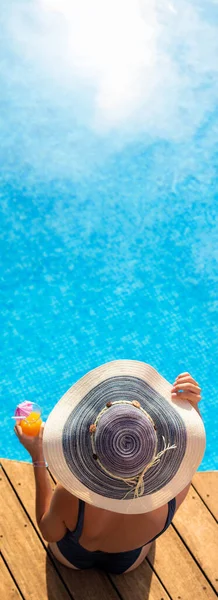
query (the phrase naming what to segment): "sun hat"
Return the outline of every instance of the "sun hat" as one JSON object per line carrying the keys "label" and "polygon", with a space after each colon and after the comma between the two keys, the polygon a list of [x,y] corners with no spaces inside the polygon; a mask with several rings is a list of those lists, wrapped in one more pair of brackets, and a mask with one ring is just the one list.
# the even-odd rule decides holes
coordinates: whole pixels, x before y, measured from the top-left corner
{"label": "sun hat", "polygon": [[142,362],[131,360],[117,360],[103,365],[89,372],[70,388],[54,407],[45,424],[43,439],[43,450],[45,459],[51,471],[64,488],[79,498],[92,505],[115,512],[132,514],[148,512],[162,506],[179,493],[190,482],[202,459],[205,447],[205,432],[202,420],[190,403],[181,399],[175,401],[171,399],[172,385],[167,381],[151,366]]}

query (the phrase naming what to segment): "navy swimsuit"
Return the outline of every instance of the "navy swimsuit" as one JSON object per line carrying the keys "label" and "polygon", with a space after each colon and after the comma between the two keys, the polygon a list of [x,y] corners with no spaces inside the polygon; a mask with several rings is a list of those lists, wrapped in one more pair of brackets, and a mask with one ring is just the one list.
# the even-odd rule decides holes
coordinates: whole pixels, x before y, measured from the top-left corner
{"label": "navy swimsuit", "polygon": [[[57,546],[64,557],[73,565],[79,569],[84,569],[97,568],[109,573],[120,574],[126,571],[136,560],[140,554],[142,547],[130,551],[115,553],[110,553],[99,551],[90,551],[84,548],[79,544],[79,540],[82,534],[85,504],[82,500],[79,500],[79,507],[77,524],[75,529],[73,532],[69,530],[61,540],[57,542]],[[176,505],[176,500],[174,497],[168,504],[168,516],[164,527],[162,531],[149,541],[146,545],[159,537],[169,526],[174,516]]]}

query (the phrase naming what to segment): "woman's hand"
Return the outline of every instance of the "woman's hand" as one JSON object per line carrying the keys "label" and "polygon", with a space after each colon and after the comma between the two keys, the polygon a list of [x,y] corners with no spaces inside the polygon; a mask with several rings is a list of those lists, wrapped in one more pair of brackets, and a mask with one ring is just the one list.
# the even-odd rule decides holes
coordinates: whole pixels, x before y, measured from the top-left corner
{"label": "woman's hand", "polygon": [[198,410],[197,404],[201,399],[201,389],[198,384],[189,373],[186,372],[179,375],[174,382],[173,387],[171,391],[172,399],[182,399],[187,400]]}
{"label": "woman's hand", "polygon": [[31,456],[33,461],[42,461],[44,460],[43,455],[43,447],[42,442],[44,427],[44,423],[42,423],[39,433],[37,436],[29,436],[23,433],[21,426],[18,423],[14,428],[14,430],[20,442],[25,448],[29,453]]}

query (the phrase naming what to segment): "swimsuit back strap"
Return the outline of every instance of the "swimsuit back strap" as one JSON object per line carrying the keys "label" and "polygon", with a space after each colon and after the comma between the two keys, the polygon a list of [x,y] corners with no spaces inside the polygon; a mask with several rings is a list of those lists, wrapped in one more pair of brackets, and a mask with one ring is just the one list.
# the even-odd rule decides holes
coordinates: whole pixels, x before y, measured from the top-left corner
{"label": "swimsuit back strap", "polygon": [[175,513],[176,507],[176,498],[172,498],[168,503],[168,515],[164,530],[163,531],[170,525],[173,519]]}
{"label": "swimsuit back strap", "polygon": [[168,503],[168,513],[165,525],[161,532],[152,538],[146,545],[149,543],[153,542],[156,539],[168,528],[171,523],[175,513],[176,505],[176,498],[172,498]]}
{"label": "swimsuit back strap", "polygon": [[[74,540],[74,541],[79,542],[78,541],[82,534],[83,524],[84,520],[85,502],[79,499],[79,506],[77,523],[74,532],[71,534]],[[172,521],[175,512],[176,506],[176,499],[174,498],[168,502],[168,513],[165,525],[162,531],[151,539],[146,545],[151,542],[152,542],[156,539],[168,528]]]}
{"label": "swimsuit back strap", "polygon": [[74,541],[78,542],[79,538],[81,537],[83,526],[84,518],[85,502],[80,499],[79,500],[79,504],[78,517],[76,526],[75,530],[71,534],[74,540]]}

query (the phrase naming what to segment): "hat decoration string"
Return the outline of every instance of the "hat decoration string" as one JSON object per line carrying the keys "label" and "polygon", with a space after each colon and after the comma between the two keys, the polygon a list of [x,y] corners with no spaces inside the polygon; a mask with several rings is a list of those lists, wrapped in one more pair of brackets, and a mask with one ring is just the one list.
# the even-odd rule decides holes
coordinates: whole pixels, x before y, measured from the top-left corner
{"label": "hat decoration string", "polygon": [[169,450],[174,449],[177,447],[175,444],[171,445],[166,443],[164,435],[162,436],[164,447],[161,451],[154,455],[151,460],[140,473],[130,478],[123,478],[115,475],[107,469],[104,466],[99,459],[96,454],[95,447],[94,435],[96,431],[98,423],[101,417],[112,405],[123,404],[130,404],[134,406],[144,412],[146,416],[151,422],[154,428],[156,428],[152,419],[148,413],[143,409],[138,401],[131,401],[133,402],[119,400],[121,401],[108,402],[104,408],[100,412],[97,416],[95,422],[90,425],[89,429],[91,436],[91,443],[94,457],[105,473],[114,478],[118,480],[122,481],[132,488],[124,495],[123,499],[125,499],[130,492],[134,489],[134,498],[138,498],[144,494],[144,476],[147,471],[156,464],[160,462],[160,458]]}

